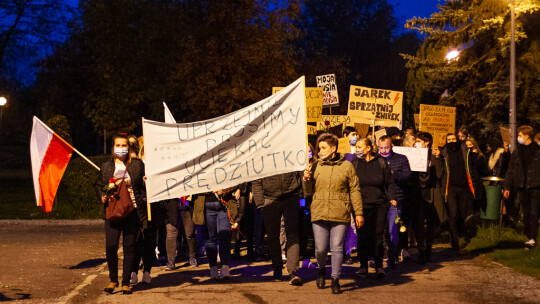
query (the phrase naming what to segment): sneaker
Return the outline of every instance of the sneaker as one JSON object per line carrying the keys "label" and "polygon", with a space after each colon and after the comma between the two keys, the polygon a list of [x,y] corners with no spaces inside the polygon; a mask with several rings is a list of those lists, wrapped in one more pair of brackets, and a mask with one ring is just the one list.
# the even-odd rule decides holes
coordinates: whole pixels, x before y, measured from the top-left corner
{"label": "sneaker", "polygon": [[296,272],[295,272],[291,274],[290,277],[289,285],[300,286],[303,284],[303,280],[298,276]]}
{"label": "sneaker", "polygon": [[192,267],[197,267],[198,265],[197,259],[193,257],[194,258],[190,258],[189,261],[189,265]]}
{"label": "sneaker", "polygon": [[349,255],[347,255],[347,257],[346,255],[343,263],[347,265],[351,265],[355,263],[354,262],[351,256]]}
{"label": "sneaker", "polygon": [[369,267],[374,268],[375,268],[375,263],[373,259],[369,260],[368,263]]}
{"label": "sneaker", "polygon": [[361,267],[359,270],[359,271],[356,272],[356,276],[362,278],[366,277],[368,273],[368,268]]}
{"label": "sneaker", "polygon": [[141,282],[143,283],[150,284],[151,282],[151,277],[150,272],[146,271],[143,274]]}
{"label": "sneaker", "polygon": [[220,270],[220,279],[223,280],[229,280],[230,278],[230,270],[228,265],[222,265],[221,269]]}
{"label": "sneaker", "polygon": [[282,261],[285,262],[287,261],[286,255],[284,254],[282,254]]}
{"label": "sneaker", "polygon": [[132,272],[131,275],[131,279],[130,281],[132,285],[134,285],[138,283],[138,277],[136,272]]}
{"label": "sneaker", "polygon": [[315,261],[315,263],[310,261],[308,267],[308,269],[314,269],[318,268],[318,265]]}
{"label": "sneaker", "polygon": [[535,247],[536,245],[536,241],[533,239],[529,239],[525,244],[526,249],[531,249]]}
{"label": "sneaker", "polygon": [[172,271],[176,269],[175,264],[174,262],[171,262],[167,263],[167,264],[165,268],[165,271]]}
{"label": "sneaker", "polygon": [[210,273],[210,278],[213,280],[218,280],[219,278],[219,271],[217,266],[213,266],[212,268],[211,266]]}
{"label": "sneaker", "polygon": [[376,269],[376,274],[377,278],[381,278],[385,277],[386,274],[383,268],[380,267]]}

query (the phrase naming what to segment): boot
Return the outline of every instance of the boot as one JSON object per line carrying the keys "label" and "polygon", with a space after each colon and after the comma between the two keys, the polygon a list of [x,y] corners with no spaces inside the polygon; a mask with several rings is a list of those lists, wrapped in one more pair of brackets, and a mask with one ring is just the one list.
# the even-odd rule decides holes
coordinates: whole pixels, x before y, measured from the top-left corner
{"label": "boot", "polygon": [[323,289],[325,286],[325,280],[326,268],[324,267],[320,267],[322,268],[319,268],[317,277],[316,282],[316,284],[319,289]]}
{"label": "boot", "polygon": [[337,278],[332,278],[331,284],[332,294],[339,294],[343,292],[341,290],[340,287],[339,279]]}

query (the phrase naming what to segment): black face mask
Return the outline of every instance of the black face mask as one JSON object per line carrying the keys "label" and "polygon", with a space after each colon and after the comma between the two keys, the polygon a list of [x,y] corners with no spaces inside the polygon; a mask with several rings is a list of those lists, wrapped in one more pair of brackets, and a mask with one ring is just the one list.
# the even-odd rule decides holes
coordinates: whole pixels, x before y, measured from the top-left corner
{"label": "black face mask", "polygon": [[447,145],[448,149],[455,151],[459,149],[461,145],[462,144],[459,141],[455,142],[447,143]]}

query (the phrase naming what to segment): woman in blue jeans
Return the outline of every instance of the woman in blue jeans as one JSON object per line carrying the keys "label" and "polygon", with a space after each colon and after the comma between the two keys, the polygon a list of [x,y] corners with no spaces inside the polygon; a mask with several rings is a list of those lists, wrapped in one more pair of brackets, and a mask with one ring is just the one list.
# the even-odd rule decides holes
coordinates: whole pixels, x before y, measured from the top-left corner
{"label": "woman in blue jeans", "polygon": [[[206,239],[205,246],[210,268],[210,277],[214,280],[226,280],[230,279],[230,274],[229,265],[231,250],[231,222],[229,216],[228,208],[229,202],[234,201],[233,192],[237,188],[232,188],[225,190],[219,190],[215,192],[207,193],[198,195],[195,200],[193,215],[193,222],[197,225],[203,225]],[[218,268],[217,260],[218,248],[221,262],[221,268]]]}
{"label": "woman in blue jeans", "polygon": [[338,139],[335,135],[324,133],[317,139],[317,146],[319,160],[304,172],[304,187],[305,195],[313,195],[311,207],[311,218],[315,243],[315,253],[318,265],[317,287],[321,289],[325,287],[326,262],[328,250],[330,244],[332,272],[332,294],[341,293],[339,281],[343,260],[343,249],[346,231],[350,223],[351,213],[354,212],[356,224],[361,227],[364,221],[363,217],[362,200],[358,180],[353,165],[337,153]]}

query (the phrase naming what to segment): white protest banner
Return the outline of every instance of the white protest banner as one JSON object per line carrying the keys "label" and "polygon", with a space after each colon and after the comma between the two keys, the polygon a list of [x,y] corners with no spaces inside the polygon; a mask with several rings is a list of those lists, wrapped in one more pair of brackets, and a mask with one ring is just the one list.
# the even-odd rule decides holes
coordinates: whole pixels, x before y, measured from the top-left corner
{"label": "white protest banner", "polygon": [[375,89],[364,87],[351,85],[350,89],[348,115],[356,122],[369,124],[377,126],[396,127],[400,126],[402,119],[402,110],[403,92],[379,89]]}
{"label": "white protest banner", "polygon": [[276,94],[240,110],[214,119],[192,123],[170,124],[143,119],[143,133],[145,140],[147,198],[149,202],[153,202],[228,188],[242,183],[273,175],[295,171],[303,171],[306,167],[307,149],[304,76]]}
{"label": "white protest banner", "polygon": [[329,74],[327,75],[316,76],[317,86],[323,88],[323,106],[328,107],[339,106],[339,98],[338,94],[336,81],[335,74]]}
{"label": "white protest banner", "polygon": [[401,154],[406,156],[409,162],[410,167],[412,171],[421,172],[427,172],[428,166],[429,156],[428,154],[430,149],[424,148],[405,147],[399,146],[394,146],[392,150],[396,153]]}
{"label": "white protest banner", "polygon": [[[314,87],[305,87],[306,101],[306,116],[307,122],[317,122],[321,120],[322,111],[323,105],[323,93],[322,88]],[[276,93],[283,89],[283,87],[272,87],[272,94]]]}
{"label": "white protest banner", "polygon": [[167,103],[163,102],[164,110],[164,121],[167,123],[176,123],[176,121],[173,116],[166,104]]}

